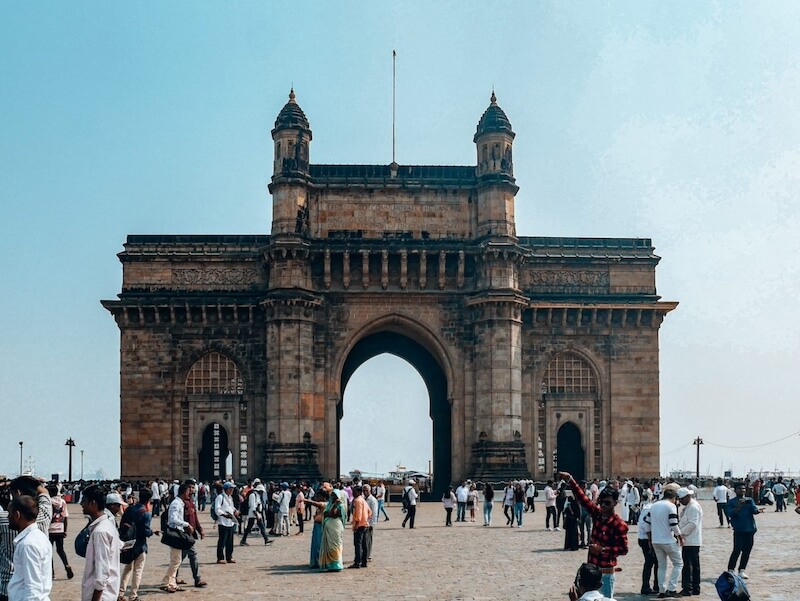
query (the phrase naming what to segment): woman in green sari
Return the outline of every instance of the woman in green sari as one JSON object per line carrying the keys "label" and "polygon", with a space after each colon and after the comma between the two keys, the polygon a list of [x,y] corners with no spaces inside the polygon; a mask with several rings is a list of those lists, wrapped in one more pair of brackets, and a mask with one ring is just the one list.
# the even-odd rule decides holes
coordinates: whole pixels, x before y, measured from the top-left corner
{"label": "woman in green sari", "polygon": [[346,507],[343,500],[344,492],[340,490],[333,490],[323,514],[322,536],[319,563],[321,571],[339,571],[343,569],[342,557],[343,553],[343,534],[345,525]]}

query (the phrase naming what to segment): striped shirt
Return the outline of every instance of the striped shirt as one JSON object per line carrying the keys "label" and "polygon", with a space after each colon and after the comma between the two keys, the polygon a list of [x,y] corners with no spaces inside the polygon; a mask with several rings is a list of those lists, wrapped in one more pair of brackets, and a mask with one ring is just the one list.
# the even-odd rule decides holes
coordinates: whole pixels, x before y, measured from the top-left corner
{"label": "striped shirt", "polygon": [[652,544],[671,544],[676,542],[676,538],[681,535],[677,507],[671,499],[664,499],[653,504],[650,509],[650,513],[646,520],[649,526],[651,537]]}
{"label": "striped shirt", "polygon": [[[7,588],[13,572],[13,540],[20,533],[15,530],[11,529],[8,517],[8,512],[0,509],[0,595],[7,595]],[[52,518],[52,507],[50,497],[46,494],[40,494],[37,498],[39,509],[39,513],[36,522],[38,528],[47,536]]]}

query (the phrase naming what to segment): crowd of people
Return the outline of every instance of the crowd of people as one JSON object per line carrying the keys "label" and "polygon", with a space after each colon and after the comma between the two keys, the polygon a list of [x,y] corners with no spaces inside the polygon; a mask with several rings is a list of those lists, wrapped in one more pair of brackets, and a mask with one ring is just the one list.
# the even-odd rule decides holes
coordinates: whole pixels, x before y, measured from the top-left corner
{"label": "crowd of people", "polygon": [[[234,565],[235,538],[240,546],[249,546],[248,538],[257,533],[267,546],[274,537],[305,534],[311,521],[309,568],[325,571],[368,568],[373,556],[374,531],[380,519],[390,520],[386,507],[388,489],[384,482],[263,482],[257,478],[240,486],[231,480],[210,482],[156,480],[145,483],[47,484],[27,475],[0,484],[0,601],[48,600],[58,556],[68,579],[75,576],[63,547],[71,521],[67,499],[78,502],[89,523],[75,536],[75,552],[85,557],[81,601],[138,601],[148,548],[148,539],[156,533],[170,547],[169,564],[159,585],[167,593],[181,592],[188,583],[178,573],[187,557],[194,587],[205,587],[194,542],[206,536],[198,514],[208,510],[217,532],[216,563]],[[564,550],[587,549],[588,562],[581,567],[570,597],[582,590],[581,599],[613,599],[618,558],[628,552],[628,527],[635,524],[643,561],[641,594],[664,598],[699,595],[703,516],[693,482],[630,479],[579,481],[562,471],[556,479],[538,484],[529,479],[496,484],[464,481],[442,495],[446,528],[457,522],[476,522],[482,503],[483,527],[493,526],[494,503],[502,503],[505,526],[522,528],[524,514],[534,514],[539,496],[545,507],[543,528],[552,532],[564,530]],[[729,484],[719,478],[712,494],[720,527],[733,530],[733,548],[726,568],[743,580],[757,529],[754,517],[771,504],[780,512],[800,493],[793,482],[749,480]],[[416,481],[408,480],[402,490],[403,527],[413,528],[420,491]],[[349,527],[353,535],[353,562],[345,567],[345,530]]]}

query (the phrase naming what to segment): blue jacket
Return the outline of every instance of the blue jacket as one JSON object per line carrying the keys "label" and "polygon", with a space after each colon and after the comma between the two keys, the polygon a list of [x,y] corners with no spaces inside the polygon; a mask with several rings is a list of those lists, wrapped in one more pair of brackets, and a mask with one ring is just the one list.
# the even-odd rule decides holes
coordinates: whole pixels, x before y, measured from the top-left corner
{"label": "blue jacket", "polygon": [[759,510],[752,498],[748,497],[741,498],[735,497],[727,501],[726,508],[726,512],[730,520],[733,530],[737,532],[750,533],[754,533],[758,530],[753,516],[759,513]]}

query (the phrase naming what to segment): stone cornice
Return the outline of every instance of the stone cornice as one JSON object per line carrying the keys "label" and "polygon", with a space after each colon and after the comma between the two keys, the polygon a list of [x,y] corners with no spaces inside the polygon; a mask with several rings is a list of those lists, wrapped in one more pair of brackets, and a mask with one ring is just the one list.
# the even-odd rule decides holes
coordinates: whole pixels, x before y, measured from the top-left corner
{"label": "stone cornice", "polygon": [[530,301],[527,308],[530,314],[530,322],[534,327],[577,328],[593,328],[598,327],[620,329],[645,327],[658,328],[666,315],[677,307],[678,302],[616,303],[558,303]]}

